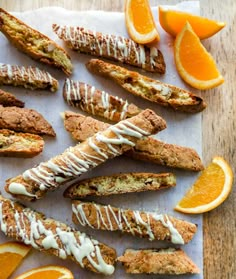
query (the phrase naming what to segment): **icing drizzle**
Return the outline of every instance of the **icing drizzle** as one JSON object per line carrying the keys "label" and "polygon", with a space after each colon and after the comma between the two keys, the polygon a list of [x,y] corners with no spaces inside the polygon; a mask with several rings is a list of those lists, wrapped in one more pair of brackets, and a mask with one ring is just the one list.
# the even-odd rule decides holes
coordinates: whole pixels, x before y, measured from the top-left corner
{"label": "icing drizzle", "polygon": [[[128,219],[128,211],[120,208],[114,208],[109,205],[105,206],[94,204],[91,205],[96,209],[96,219],[97,223],[96,226],[91,224],[89,221],[89,216],[87,216],[83,208],[87,204],[80,201],[77,205],[76,202],[72,204],[72,210],[80,224],[84,226],[87,225],[95,229],[104,229],[112,231],[117,230],[125,231],[124,232],[128,229],[131,234],[141,236],[145,235],[151,240],[158,239],[158,235],[154,235],[154,232],[152,228],[152,223],[156,221],[161,223],[165,227],[168,229],[169,233],[165,235],[170,235],[172,243],[177,244],[184,244],[184,241],[181,235],[170,220],[168,216],[166,215],[151,213],[146,213],[138,211],[133,211],[133,216],[131,219],[131,223]],[[143,219],[144,215],[146,220]]]}
{"label": "icing drizzle", "polygon": [[[107,119],[112,120],[118,121],[123,120],[127,118],[128,102],[118,97],[114,97],[108,94],[107,92],[103,91],[96,90],[95,87],[78,81],[73,81],[67,78],[64,85],[64,97],[67,102],[72,106],[79,107],[83,110],[91,113],[94,115],[98,115],[102,116]],[[120,117],[117,119],[118,115]]]}
{"label": "icing drizzle", "polygon": [[[90,263],[97,271],[108,275],[114,273],[114,266],[106,263],[103,258],[99,246],[99,242],[89,237],[84,233],[80,233],[79,231],[75,231],[66,225],[50,219],[40,218],[38,214],[29,208],[15,207],[15,203],[5,199],[0,199],[0,227],[3,233],[9,236],[16,236],[17,240],[23,241],[26,245],[30,245],[34,248],[40,250],[47,250],[51,249],[56,250],[56,253],[60,258],[65,259],[70,256],[74,257],[81,267],[84,267],[83,260],[86,257]],[[8,218],[4,218],[3,209],[4,203],[12,213],[13,216],[10,221],[11,226],[7,222]]]}
{"label": "icing drizzle", "polygon": [[5,78],[3,81],[4,84],[13,84],[14,86],[14,83],[21,85],[27,88],[36,88],[36,87],[40,88],[40,85],[36,85],[36,82],[39,81],[47,84],[50,85],[50,88],[52,91],[57,89],[58,88],[53,88],[53,84],[55,81],[53,77],[47,72],[31,66],[27,67],[15,65],[4,64],[0,63],[0,76]]}
{"label": "icing drizzle", "polygon": [[154,71],[157,66],[157,62],[159,54],[157,48],[155,47],[148,48],[142,45],[135,43],[133,40],[119,36],[103,34],[98,32],[87,30],[81,27],[63,26],[56,25],[53,25],[53,29],[58,36],[69,44],[73,49],[99,56],[110,58],[126,63],[141,67],[147,70]]}

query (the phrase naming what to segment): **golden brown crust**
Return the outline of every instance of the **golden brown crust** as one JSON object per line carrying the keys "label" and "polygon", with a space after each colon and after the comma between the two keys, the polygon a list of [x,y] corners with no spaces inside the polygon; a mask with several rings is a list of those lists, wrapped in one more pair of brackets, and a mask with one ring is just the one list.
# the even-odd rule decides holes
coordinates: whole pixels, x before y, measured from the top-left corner
{"label": "golden brown crust", "polygon": [[[112,248],[91,238],[83,233],[79,232],[63,223],[46,217],[41,213],[37,212],[25,207],[19,203],[3,198],[0,194],[0,228],[6,236],[10,237],[31,246],[36,249],[61,258],[64,259],[70,259],[74,261],[79,265],[94,272],[99,272],[103,273],[101,269],[95,267],[86,255],[91,256],[92,252],[94,252],[93,260],[99,264],[103,261],[114,269],[113,265],[115,264],[116,256],[116,251]],[[102,261],[98,258],[100,258],[96,250],[98,248],[100,251]]]}
{"label": "golden brown crust", "polygon": [[57,90],[58,88],[58,81],[51,76],[48,72],[41,70],[35,67],[30,67],[32,66],[27,67],[15,65],[4,64],[0,64],[0,84],[3,85],[8,85],[24,87],[28,89],[34,90],[35,89],[42,89],[49,90],[53,92]]}
{"label": "golden brown crust", "polygon": [[66,102],[72,106],[77,107],[87,112],[95,115],[100,116],[106,119],[117,122],[136,115],[142,111],[138,107],[131,103],[131,104],[121,98],[115,97],[107,93],[107,92],[96,89],[95,87],[85,83],[68,79],[66,79],[63,89],[63,96]]}
{"label": "golden brown crust", "polygon": [[117,65],[111,64],[98,59],[92,59],[87,63],[87,67],[91,72],[102,76],[111,79],[121,86],[130,93],[161,105],[170,107],[177,111],[189,112],[193,113],[202,111],[206,107],[206,103],[204,102],[202,98],[190,92],[172,85],[166,84],[161,82],[142,75],[136,72],[130,71],[124,68]]}
{"label": "golden brown crust", "polygon": [[72,200],[72,208],[73,214],[72,219],[74,223],[83,225],[84,226],[90,226],[91,228],[112,231],[120,231],[151,240],[169,241],[176,244],[186,244],[192,239],[197,230],[197,226],[195,224],[166,215],[148,212],[127,209],[123,209],[110,206],[111,205],[106,206],[96,203],[76,200]]}
{"label": "golden brown crust", "polygon": [[44,118],[41,114],[36,111],[32,109],[13,107],[4,107],[0,106],[0,129],[8,129],[13,130],[17,132],[23,132],[42,135],[47,135],[55,137],[56,136],[55,132],[52,127]]}
{"label": "golden brown crust", "polygon": [[99,32],[88,30],[82,27],[60,26],[56,24],[53,24],[53,29],[60,39],[64,40],[68,46],[72,49],[83,53],[87,53],[93,55],[106,58],[135,66],[151,72],[157,72],[161,74],[165,74],[165,68],[166,68],[163,56],[160,50],[156,46],[150,47],[138,44],[131,40],[131,39],[113,35],[105,35]]}
{"label": "golden brown crust", "polygon": [[199,269],[185,253],[183,250],[179,249],[171,248],[165,249],[151,249],[141,250],[127,249],[124,254],[125,255],[119,256],[117,260],[123,263],[124,267],[125,267],[126,273],[138,274],[142,273],[153,274],[166,274],[173,275],[186,274],[190,273],[191,274],[200,273]]}
{"label": "golden brown crust", "polygon": [[15,97],[14,95],[8,92],[4,91],[0,89],[0,105],[4,106],[5,107],[13,106],[20,107],[24,107],[24,102],[23,102]]}
{"label": "golden brown crust", "polygon": [[44,143],[44,142],[43,138],[37,135],[26,133],[19,133],[5,129],[1,130],[0,131],[0,156],[9,157],[22,157],[26,158],[33,157],[37,155],[43,151]]}
{"label": "golden brown crust", "polygon": [[7,12],[1,8],[0,11],[0,30],[16,48],[25,53],[34,59],[46,64],[54,66],[61,69],[69,76],[72,72],[72,64],[69,56],[63,48],[62,48],[49,38],[43,34],[27,25],[23,22]]}
{"label": "golden brown crust", "polygon": [[[124,153],[126,155],[133,158],[150,162],[170,167],[179,168],[188,170],[197,171],[203,170],[204,167],[198,154],[194,149],[177,145],[171,144],[166,143],[151,137],[147,137],[147,138],[140,140],[136,143],[135,147]],[[64,112],[64,125],[67,131],[70,132],[75,140],[82,141],[91,136],[98,131],[102,131],[109,127],[109,124],[103,122],[95,119],[91,117],[86,117],[80,114],[68,111]]]}
{"label": "golden brown crust", "polygon": [[82,198],[88,196],[100,196],[126,193],[147,191],[151,191],[163,189],[170,187],[176,186],[176,179],[173,173],[162,173],[158,174],[152,173],[121,173],[119,174],[114,174],[110,176],[104,176],[96,177],[79,181],[69,186],[64,193],[64,196],[73,199],[77,199]]}
{"label": "golden brown crust", "polygon": [[[113,158],[120,155],[132,147],[137,141],[139,139],[147,135],[153,134],[165,128],[166,124],[163,119],[150,110],[145,110],[136,116],[122,121],[100,133],[98,133],[91,137],[87,141],[67,149],[61,154],[47,161],[41,163],[37,166],[24,172],[23,174],[8,180],[5,187],[6,191],[14,196],[24,199],[31,200],[42,198],[47,192],[54,190],[65,183],[75,179],[82,174],[104,162],[108,159]],[[20,194],[10,190],[12,183],[19,183],[23,189],[25,194]]]}

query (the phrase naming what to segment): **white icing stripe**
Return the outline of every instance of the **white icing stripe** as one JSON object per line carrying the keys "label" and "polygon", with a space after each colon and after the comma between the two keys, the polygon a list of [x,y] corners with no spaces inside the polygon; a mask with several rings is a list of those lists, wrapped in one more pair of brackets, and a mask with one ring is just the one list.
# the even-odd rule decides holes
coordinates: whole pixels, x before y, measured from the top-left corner
{"label": "white icing stripe", "polygon": [[[118,97],[114,97],[108,94],[107,92],[103,91],[96,90],[94,86],[91,86],[85,83],[80,82],[71,80],[70,79],[66,79],[64,87],[64,93],[66,100],[70,105],[74,106],[78,106],[85,111],[93,114],[101,114],[102,109],[102,116],[110,120],[114,120],[114,116],[116,113],[116,118],[119,114],[119,120],[123,120],[127,118],[127,112],[129,105],[128,101]],[[113,99],[117,100],[117,102],[112,102]],[[96,100],[94,100],[94,96],[96,93]]]}
{"label": "white icing stripe", "polygon": [[[122,62],[131,63],[144,68],[147,63],[152,70],[157,66],[155,60],[158,56],[158,51],[156,47],[147,48],[142,45],[136,43],[130,39],[119,36],[111,35],[107,35],[95,32],[96,31],[92,32],[83,28],[78,27],[66,26],[60,26],[56,25],[54,28],[55,33],[62,39],[68,43],[74,49],[78,50],[82,52],[89,52],[90,54],[113,58]],[[137,61],[133,61],[133,57],[135,57]]]}
{"label": "white icing stripe", "polygon": [[[80,265],[84,267],[83,261],[86,257],[90,263],[97,271],[107,275],[114,273],[114,266],[107,264],[103,258],[97,241],[90,238],[83,233],[76,231],[64,224],[60,229],[59,223],[50,219],[51,226],[49,226],[49,221],[46,219],[40,220],[36,213],[28,208],[16,209],[14,202],[4,201],[12,206],[8,209],[15,213],[13,213],[13,218],[10,222],[12,226],[8,226],[7,221],[8,219],[5,220],[2,210],[5,202],[0,199],[0,228],[5,234],[10,236],[15,234],[17,239],[39,250],[47,250],[52,249],[56,250],[59,257],[65,259],[69,256],[73,256]],[[53,231],[50,227],[54,228]]]}
{"label": "white icing stripe", "polygon": [[[119,209],[118,207],[116,213],[110,205],[104,206],[93,204],[93,205],[97,212],[97,227],[94,227],[89,221],[89,217],[87,217],[83,209],[86,204],[81,202],[76,206],[74,203],[72,206],[73,212],[77,218],[80,224],[84,226],[87,225],[93,228],[101,229],[101,223],[105,229],[111,231],[115,230],[119,230],[124,232],[128,229],[130,233],[134,235],[139,234],[140,236],[147,235],[150,241],[158,239],[158,235],[154,235],[151,224],[151,219],[157,222],[161,222],[162,225],[168,229],[171,238],[171,242],[175,244],[184,244],[184,241],[181,235],[176,228],[175,228],[167,215],[147,213],[145,213],[138,211],[133,211],[133,218],[131,219],[132,225],[127,218],[127,210]],[[147,220],[145,222],[143,219],[144,215]],[[115,225],[115,227],[112,225],[112,221]],[[103,219],[106,217],[107,222]],[[125,224],[126,228],[123,228]]]}

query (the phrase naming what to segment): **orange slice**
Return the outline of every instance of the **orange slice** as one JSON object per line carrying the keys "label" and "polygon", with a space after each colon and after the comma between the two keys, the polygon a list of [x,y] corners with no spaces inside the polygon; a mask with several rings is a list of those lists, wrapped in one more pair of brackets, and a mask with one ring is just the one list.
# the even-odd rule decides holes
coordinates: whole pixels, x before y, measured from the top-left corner
{"label": "orange slice", "polygon": [[7,279],[15,270],[20,264],[23,259],[27,254],[30,251],[30,247],[26,246],[26,245],[15,242],[8,242],[6,243],[0,244],[0,279]]}
{"label": "orange slice", "polygon": [[233,182],[233,172],[231,168],[227,162],[221,157],[214,157],[212,161],[209,165],[201,174],[191,188],[190,188],[185,195],[176,206],[175,210],[185,213],[190,213],[194,214],[206,212],[211,210],[215,208],[225,201],[225,200],[229,195],[232,188]]}
{"label": "orange slice", "polygon": [[177,36],[177,35],[182,29],[187,21],[190,23],[193,29],[196,34],[200,39],[204,39],[208,38],[212,36],[218,32],[226,25],[224,22],[220,22],[212,20],[199,16],[194,15],[186,12],[168,9],[160,6],[159,9],[159,20],[162,27],[166,32],[173,36]]}
{"label": "orange slice", "polygon": [[147,44],[159,41],[160,39],[158,32],[156,28],[154,20],[151,9],[150,8],[148,0],[126,0],[125,3],[125,21],[127,30],[131,38],[136,42],[142,44]]}
{"label": "orange slice", "polygon": [[42,278],[49,279],[74,279],[74,277],[70,270],[64,267],[58,266],[48,265],[50,266],[44,266],[37,268],[32,269],[20,275],[13,279],[44,279]]}
{"label": "orange slice", "polygon": [[177,35],[174,46],[174,53],[175,61],[178,72],[184,81],[189,84],[193,87],[199,89],[209,89],[217,86],[223,83],[224,80],[217,68],[216,64],[212,56],[207,51],[201,43],[198,37],[194,32],[190,24],[187,22],[181,32]]}

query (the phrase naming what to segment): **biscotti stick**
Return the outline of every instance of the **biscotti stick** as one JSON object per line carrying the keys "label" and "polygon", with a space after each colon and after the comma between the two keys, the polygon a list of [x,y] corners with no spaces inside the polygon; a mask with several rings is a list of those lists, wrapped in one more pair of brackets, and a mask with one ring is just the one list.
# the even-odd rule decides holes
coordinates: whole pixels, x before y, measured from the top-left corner
{"label": "biscotti stick", "polygon": [[55,131],[54,130],[50,124],[44,118],[41,114],[36,111],[32,109],[23,108],[15,107],[4,107],[0,105],[0,129],[8,129],[13,130],[18,132],[22,132],[42,135],[46,135],[55,137],[56,135]]}
{"label": "biscotti stick", "polygon": [[123,264],[127,273],[138,274],[144,273],[149,274],[159,274],[172,275],[189,274],[187,273],[193,274],[200,273],[199,269],[185,253],[182,249],[169,248],[164,249],[153,249],[139,250],[129,249],[125,250],[124,255],[120,256],[117,260]]}
{"label": "biscotti stick", "polygon": [[43,214],[32,210],[18,203],[5,198],[0,195],[0,227],[2,232],[7,236],[31,246],[36,249],[58,257],[62,259],[70,259],[83,268],[85,268],[97,273],[102,273],[108,275],[112,274],[114,271],[114,265],[116,257],[116,251],[112,248],[91,238],[84,233],[82,233],[74,229],[63,223],[50,218],[46,218]]}
{"label": "biscotti stick", "polygon": [[66,79],[63,89],[63,96],[66,102],[72,106],[77,107],[91,114],[103,117],[109,120],[117,122],[133,116],[138,114],[142,110],[133,104],[130,104],[126,101],[122,99],[108,94],[107,92],[96,89],[95,87],[82,82]]}
{"label": "biscotti stick", "polygon": [[0,63],[0,85],[8,85],[25,87],[25,88],[34,90],[35,89],[41,89],[50,90],[53,92],[57,90],[58,88],[58,81],[51,76],[48,72],[41,70],[35,67],[30,67],[32,66],[27,67],[15,65],[4,64]]}
{"label": "biscotti stick", "polygon": [[92,59],[87,63],[87,67],[91,72],[113,80],[119,85],[129,92],[135,95],[156,103],[160,105],[170,107],[177,111],[190,112],[199,112],[206,108],[206,104],[202,98],[190,92],[178,87],[155,80],[124,68],[117,65],[111,64],[98,59]]}
{"label": "biscotti stick", "polygon": [[166,127],[165,121],[150,110],[145,110],[136,116],[122,121],[115,125],[110,127],[104,131],[96,134],[84,142],[73,147],[68,148],[61,154],[53,158],[46,162],[42,162],[37,166],[24,172],[23,174],[8,180],[5,187],[6,191],[16,197],[32,200],[43,198],[42,197],[47,193],[45,192],[54,190],[61,185],[78,177],[82,174],[106,161],[107,160],[120,155],[135,145],[138,140],[145,136],[158,132]]}
{"label": "biscotti stick", "polygon": [[99,204],[85,201],[73,200],[72,205],[73,216],[72,217],[74,223],[84,226],[88,226],[94,229],[98,229],[112,231],[120,231],[144,238],[147,238],[151,241],[156,240],[169,241],[175,244],[186,244],[192,239],[197,230],[197,226],[195,224],[172,217],[165,214],[160,214],[135,210],[123,209],[110,206],[111,205],[106,206]]}
{"label": "biscotti stick", "polygon": [[13,106],[20,107],[24,107],[24,102],[18,99],[12,94],[8,92],[4,91],[0,89],[0,105],[1,105],[5,107]]}
{"label": "biscotti stick", "polygon": [[176,179],[174,174],[170,173],[158,173],[160,174],[152,173],[122,173],[118,174],[114,174],[109,176],[101,176],[82,180],[77,182],[69,186],[64,193],[64,196],[69,198],[74,199],[82,198],[88,196],[102,196],[127,193],[147,191],[153,191],[167,188],[172,187],[176,185]]}
{"label": "biscotti stick", "polygon": [[106,35],[99,32],[88,30],[82,27],[62,26],[53,23],[53,29],[60,39],[61,39],[72,49],[78,51],[82,53],[87,53],[95,56],[102,57],[128,64],[141,68],[147,71],[153,72],[157,72],[161,74],[165,74],[165,64],[163,56],[160,50],[155,46],[149,48],[149,47],[136,43],[130,39],[119,36],[111,35]]}
{"label": "biscotti stick", "polygon": [[68,54],[62,48],[49,38],[43,34],[27,25],[23,22],[12,15],[8,13],[4,10],[0,8],[0,30],[16,48],[30,56],[32,58],[39,61],[56,67],[62,69],[69,76],[72,72],[72,65],[71,60]]}
{"label": "biscotti stick", "polygon": [[0,131],[0,156],[15,157],[22,157],[26,158],[33,157],[37,155],[43,151],[44,143],[44,142],[43,138],[38,135],[31,134],[27,133],[18,133],[10,130],[4,129]]}
{"label": "biscotti stick", "polygon": [[[124,153],[126,155],[133,158],[150,162],[170,167],[178,168],[195,171],[201,171],[204,167],[198,154],[194,149],[178,145],[173,144],[169,144],[151,137],[147,137],[144,139],[140,140],[136,143],[135,147]],[[108,128],[109,124],[95,119],[91,117],[86,117],[83,115],[69,111],[66,111],[63,115],[64,121],[64,125],[67,131],[71,133],[73,138],[79,141],[83,141],[97,132],[102,131]]]}

